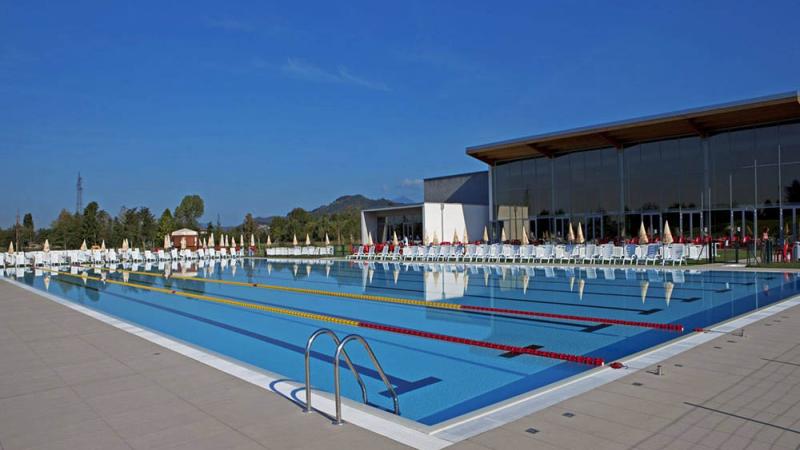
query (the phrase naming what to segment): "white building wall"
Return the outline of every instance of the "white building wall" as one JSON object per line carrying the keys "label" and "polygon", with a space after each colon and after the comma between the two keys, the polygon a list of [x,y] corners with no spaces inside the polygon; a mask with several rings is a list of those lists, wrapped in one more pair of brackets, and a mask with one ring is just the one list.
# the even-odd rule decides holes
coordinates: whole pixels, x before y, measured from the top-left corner
{"label": "white building wall", "polygon": [[460,241],[464,239],[464,231],[466,230],[471,241],[477,240],[482,238],[484,227],[488,225],[489,209],[488,205],[471,205],[448,203],[424,203],[423,208],[423,229],[431,243],[436,236],[439,241],[452,241],[454,233],[458,234]]}

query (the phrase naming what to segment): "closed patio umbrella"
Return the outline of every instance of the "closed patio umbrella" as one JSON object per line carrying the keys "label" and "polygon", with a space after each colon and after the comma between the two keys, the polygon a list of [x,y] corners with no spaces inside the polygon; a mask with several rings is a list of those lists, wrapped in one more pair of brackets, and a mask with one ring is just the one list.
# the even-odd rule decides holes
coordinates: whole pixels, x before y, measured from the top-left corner
{"label": "closed patio umbrella", "polygon": [[503,226],[503,228],[501,228],[501,242],[505,242],[507,239],[505,231]]}
{"label": "closed patio umbrella", "polygon": [[430,242],[427,234],[425,234],[423,238],[423,244],[426,246],[428,246]]}
{"label": "closed patio umbrella", "polygon": [[570,221],[568,225],[567,241],[571,243],[575,241],[575,235],[573,229],[572,223]]}
{"label": "closed patio umbrella", "polygon": [[674,241],[668,222],[668,220],[665,220],[664,226],[663,243],[668,245],[673,243]]}
{"label": "closed patio umbrella", "polygon": [[367,245],[369,246],[373,246],[374,244],[373,238],[371,232],[368,232],[368,240]]}
{"label": "closed patio umbrella", "polygon": [[325,234],[325,246],[330,246],[330,241],[327,231]]}
{"label": "closed patio umbrella", "polygon": [[664,283],[665,298],[666,304],[668,307],[669,305],[674,287],[673,283],[668,281]]}
{"label": "closed patio umbrella", "polygon": [[266,244],[269,248],[272,244],[271,239],[271,237],[269,234],[267,240]]}
{"label": "closed patio umbrella", "polygon": [[15,253],[14,248],[13,242],[12,240],[9,244],[8,253],[11,254]]}
{"label": "closed patio umbrella", "polygon": [[648,244],[649,242],[645,228],[644,224],[642,221],[640,224],[639,236],[638,241],[639,239],[639,244]]}
{"label": "closed patio umbrella", "polygon": [[398,246],[399,244],[399,243],[396,231],[393,231],[392,243],[394,246]]}
{"label": "closed patio umbrella", "polygon": [[81,245],[80,250],[82,251],[86,251],[87,249],[87,244],[85,239],[84,239]]}
{"label": "closed patio umbrella", "polygon": [[49,241],[50,240],[46,239],[44,244],[43,249],[44,252],[49,252],[50,250],[50,246]]}
{"label": "closed patio umbrella", "polygon": [[254,247],[256,246],[255,241],[254,233],[253,235],[251,232],[250,243],[250,247]]}
{"label": "closed patio umbrella", "polygon": [[215,248],[214,236],[213,231],[210,235],[208,243],[209,247]]}
{"label": "closed patio umbrella", "polygon": [[488,243],[489,239],[488,233],[488,229],[485,225],[483,235],[483,241],[484,243]]}
{"label": "closed patio umbrella", "polygon": [[293,246],[298,246],[298,241],[296,235],[297,234],[293,234]]}
{"label": "closed patio umbrella", "polygon": [[105,240],[102,240],[101,244],[101,248],[99,248],[103,251],[107,250],[106,249],[106,247]]}
{"label": "closed patio umbrella", "polygon": [[305,241],[305,245],[308,246],[312,245],[311,244],[311,242],[309,234],[307,233]]}
{"label": "closed patio umbrella", "polygon": [[123,251],[127,251],[129,249],[128,242],[127,238],[125,239],[123,239],[122,245],[122,249]]}
{"label": "closed patio umbrella", "polygon": [[582,225],[579,221],[577,229],[577,235],[576,240],[578,244],[582,244],[586,241],[585,240],[582,228]]}
{"label": "closed patio umbrella", "polygon": [[463,235],[462,236],[464,243],[468,243],[469,242],[469,238],[466,227],[465,229],[464,227]]}
{"label": "closed patio umbrella", "polygon": [[454,229],[454,233],[452,243],[454,244],[458,242],[460,242],[459,237],[457,233],[457,230]]}
{"label": "closed patio umbrella", "polygon": [[522,232],[522,236],[521,243],[524,245],[528,245],[529,243],[528,233],[527,232],[524,226],[523,227]]}
{"label": "closed patio umbrella", "polygon": [[236,248],[236,244],[235,237],[232,237],[231,240],[231,248]]}
{"label": "closed patio umbrella", "polygon": [[436,231],[434,231],[433,240],[433,245],[439,245],[439,240],[438,235]]}
{"label": "closed patio umbrella", "polygon": [[240,234],[240,239],[239,243],[241,247],[243,247],[245,246],[245,242],[243,234]]}

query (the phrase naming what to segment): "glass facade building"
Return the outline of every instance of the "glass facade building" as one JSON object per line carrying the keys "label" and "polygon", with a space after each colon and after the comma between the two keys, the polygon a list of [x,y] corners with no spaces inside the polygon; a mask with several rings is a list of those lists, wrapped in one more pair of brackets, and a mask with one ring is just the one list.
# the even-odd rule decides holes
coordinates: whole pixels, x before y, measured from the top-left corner
{"label": "glass facade building", "polygon": [[[709,124],[702,128],[689,118],[666,116],[655,125],[635,121],[602,131],[585,130],[570,138],[575,141],[583,135],[601,137],[606,146],[562,150],[558,134],[548,135],[534,143],[502,143],[473,155],[489,163],[492,222],[495,232],[504,229],[509,239],[520,239],[524,229],[533,239],[565,236],[568,224],[582,224],[586,238],[602,241],[636,236],[642,221],[650,235],[659,236],[667,220],[673,235],[691,239],[709,233],[715,238],[728,239],[759,237],[766,230],[771,237],[797,239],[800,223],[800,109],[763,120],[763,107],[758,116],[744,103],[733,113],[721,108],[719,112],[703,110],[697,114]],[[690,123],[694,135],[673,136],[687,133],[671,131],[675,120]],[[723,115],[738,114],[735,128],[724,129]],[[494,156],[493,152],[505,152],[514,157]],[[531,148],[529,158],[518,149]],[[638,140],[636,132],[645,137]]]}

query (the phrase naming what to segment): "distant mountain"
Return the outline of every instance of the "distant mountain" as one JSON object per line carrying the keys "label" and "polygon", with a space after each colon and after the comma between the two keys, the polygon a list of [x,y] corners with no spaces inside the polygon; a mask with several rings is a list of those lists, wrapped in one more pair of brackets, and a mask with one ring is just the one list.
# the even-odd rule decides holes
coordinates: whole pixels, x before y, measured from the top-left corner
{"label": "distant mountain", "polygon": [[277,216],[269,216],[265,217],[255,217],[254,220],[258,225],[269,225],[275,217],[279,217]]}
{"label": "distant mountain", "polygon": [[419,202],[405,196],[402,196],[391,199],[391,201],[392,201],[399,204],[410,204],[419,203]]}
{"label": "distant mountain", "polygon": [[397,206],[401,203],[383,198],[379,199],[370,199],[362,195],[346,195],[338,198],[329,204],[321,206],[311,211],[312,214],[317,215],[341,213],[347,211],[386,207]]}

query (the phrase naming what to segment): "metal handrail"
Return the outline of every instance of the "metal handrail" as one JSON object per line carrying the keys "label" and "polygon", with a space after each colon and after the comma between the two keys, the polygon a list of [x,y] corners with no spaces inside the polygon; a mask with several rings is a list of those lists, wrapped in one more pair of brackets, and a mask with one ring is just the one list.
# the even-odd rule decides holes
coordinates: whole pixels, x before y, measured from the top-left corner
{"label": "metal handrail", "polygon": [[353,340],[358,340],[364,347],[393,399],[394,407],[394,413],[400,416],[399,400],[395,391],[385,374],[382,368],[370,346],[362,336],[353,334],[347,336],[338,344],[334,358],[334,375],[335,395],[336,419],[333,424],[339,425],[343,424],[341,410],[341,392],[339,372],[339,363],[340,355],[344,354],[346,344]]}
{"label": "metal handrail", "polygon": [[[326,334],[331,337],[338,349],[341,342],[336,334],[332,330],[325,328],[321,328],[314,332],[308,339],[305,350],[305,383],[306,399],[305,412],[308,413],[312,412],[311,403],[310,365],[310,354],[312,346],[317,337]],[[346,352],[344,354],[345,361],[353,373],[361,389],[363,401],[368,404],[367,392],[365,384],[355,368]],[[338,350],[337,352],[337,367],[338,365]]]}

